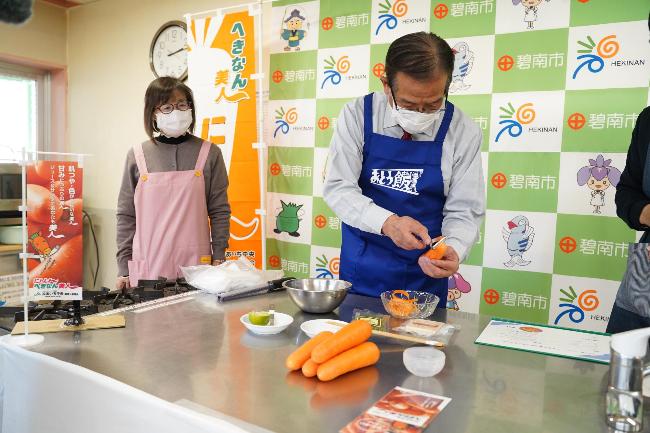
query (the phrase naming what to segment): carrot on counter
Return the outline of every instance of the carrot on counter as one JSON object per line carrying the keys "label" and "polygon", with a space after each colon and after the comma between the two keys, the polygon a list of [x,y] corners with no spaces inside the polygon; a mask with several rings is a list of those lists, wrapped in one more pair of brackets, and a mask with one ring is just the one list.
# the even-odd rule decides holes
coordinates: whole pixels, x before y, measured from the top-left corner
{"label": "carrot on counter", "polygon": [[368,340],[372,333],[372,327],[368,322],[361,320],[355,320],[342,328],[335,334],[313,348],[311,355],[311,359],[318,364],[322,364],[341,353],[358,345]]}
{"label": "carrot on counter", "polygon": [[375,364],[379,360],[380,352],[376,344],[369,342],[365,342],[338,355],[319,366],[317,372],[318,380],[325,381],[330,381],[346,373]]}
{"label": "carrot on counter", "polygon": [[326,340],[334,334],[328,331],[323,331],[306,342],[287,357],[285,365],[290,370],[300,370],[304,364],[311,356],[312,350],[322,342]]}
{"label": "carrot on counter", "polygon": [[316,376],[318,367],[319,367],[319,364],[316,364],[313,360],[309,359],[303,364],[302,368],[302,372],[305,377],[310,378]]}

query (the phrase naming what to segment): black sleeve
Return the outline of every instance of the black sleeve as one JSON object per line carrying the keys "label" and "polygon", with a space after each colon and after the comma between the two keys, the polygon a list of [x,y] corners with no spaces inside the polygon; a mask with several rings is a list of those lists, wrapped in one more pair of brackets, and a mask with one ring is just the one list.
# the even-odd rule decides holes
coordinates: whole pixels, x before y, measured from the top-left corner
{"label": "black sleeve", "polygon": [[617,214],[628,226],[634,230],[643,231],[649,228],[640,224],[639,220],[642,211],[645,206],[650,204],[650,197],[646,196],[642,188],[644,169],[650,141],[650,107],[646,107],[638,117],[632,136],[631,143],[627,155],[626,165],[616,189],[615,202],[616,202]]}

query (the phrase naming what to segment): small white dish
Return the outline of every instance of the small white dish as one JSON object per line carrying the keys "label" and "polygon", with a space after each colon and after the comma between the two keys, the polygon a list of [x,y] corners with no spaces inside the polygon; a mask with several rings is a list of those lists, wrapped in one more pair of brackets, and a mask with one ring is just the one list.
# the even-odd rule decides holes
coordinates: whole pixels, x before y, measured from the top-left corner
{"label": "small white dish", "polygon": [[304,322],[301,324],[300,329],[311,338],[323,331],[329,331],[335,333],[342,328],[327,322],[335,322],[341,324],[343,327],[349,323],[342,321],[338,320],[326,319],[317,319]]}
{"label": "small white dish", "polygon": [[293,317],[284,313],[274,312],[274,325],[257,325],[251,324],[248,318],[248,312],[240,317],[240,321],[247,329],[256,334],[261,335],[272,335],[277,334],[285,330],[293,321]]}

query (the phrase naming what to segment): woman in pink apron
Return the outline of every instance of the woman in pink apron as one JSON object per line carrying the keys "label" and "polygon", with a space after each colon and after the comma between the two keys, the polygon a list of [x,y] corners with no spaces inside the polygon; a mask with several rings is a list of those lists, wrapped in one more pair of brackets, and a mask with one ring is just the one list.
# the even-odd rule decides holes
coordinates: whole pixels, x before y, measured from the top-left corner
{"label": "woman in pink apron", "polygon": [[138,286],[138,280],[149,280],[163,277],[173,280],[181,276],[180,267],[204,264],[217,264],[223,261],[228,244],[230,212],[227,195],[228,179],[223,158],[219,147],[192,135],[195,123],[194,104],[192,90],[176,78],[162,77],[151,82],[145,94],[144,124],[149,140],[136,144],[128,153],[117,208],[118,279],[115,288],[122,289]]}

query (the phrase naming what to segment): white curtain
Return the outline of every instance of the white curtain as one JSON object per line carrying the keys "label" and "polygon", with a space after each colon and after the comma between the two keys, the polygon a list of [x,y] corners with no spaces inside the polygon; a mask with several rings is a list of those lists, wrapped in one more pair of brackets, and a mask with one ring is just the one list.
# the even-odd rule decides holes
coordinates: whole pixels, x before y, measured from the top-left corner
{"label": "white curtain", "polygon": [[9,433],[137,433],[244,433],[244,430],[228,422],[204,415],[166,401],[88,369],[41,354],[28,351],[16,346],[0,343],[1,359],[0,374],[2,413],[2,433]]}

